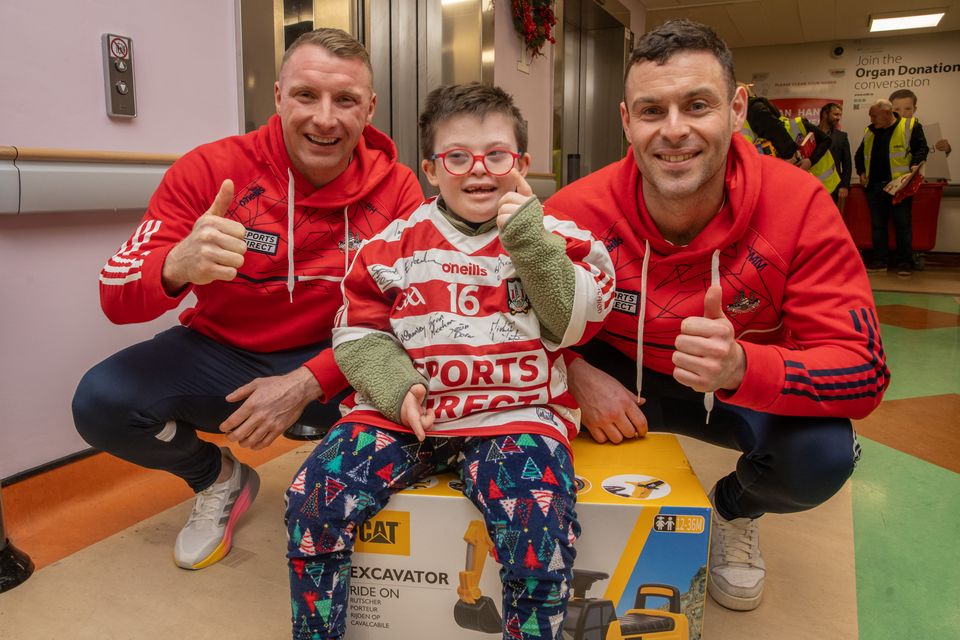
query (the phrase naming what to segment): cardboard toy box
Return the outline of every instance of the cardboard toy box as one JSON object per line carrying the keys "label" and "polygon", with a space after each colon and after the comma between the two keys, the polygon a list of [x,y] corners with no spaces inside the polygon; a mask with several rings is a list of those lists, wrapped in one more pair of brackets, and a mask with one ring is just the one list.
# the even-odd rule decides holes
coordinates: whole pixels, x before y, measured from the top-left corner
{"label": "cardboard toy box", "polygon": [[[582,526],[563,637],[572,640],[696,640],[700,638],[706,583],[706,570],[711,507],[674,435],[655,434],[617,446],[596,444],[584,437],[574,442],[574,465],[578,483],[577,515]],[[382,512],[361,529],[353,560],[347,635],[351,640],[399,638],[436,639],[499,637],[501,608],[499,566],[489,555],[481,514],[457,489],[459,481],[453,474],[427,478],[416,487],[397,493]],[[474,593],[462,601],[457,592],[462,580]]]}

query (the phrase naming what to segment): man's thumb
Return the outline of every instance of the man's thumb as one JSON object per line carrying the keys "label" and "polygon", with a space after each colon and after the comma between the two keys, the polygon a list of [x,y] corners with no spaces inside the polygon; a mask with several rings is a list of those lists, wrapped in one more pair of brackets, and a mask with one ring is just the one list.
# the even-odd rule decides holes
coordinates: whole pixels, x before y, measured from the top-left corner
{"label": "man's thumb", "polygon": [[211,207],[207,210],[206,215],[221,217],[225,215],[233,199],[234,191],[234,186],[232,180],[226,179],[222,183],[219,191]]}
{"label": "man's thumb", "polygon": [[704,317],[711,319],[720,319],[725,317],[722,307],[722,288],[718,285],[712,285],[707,291],[704,300]]}

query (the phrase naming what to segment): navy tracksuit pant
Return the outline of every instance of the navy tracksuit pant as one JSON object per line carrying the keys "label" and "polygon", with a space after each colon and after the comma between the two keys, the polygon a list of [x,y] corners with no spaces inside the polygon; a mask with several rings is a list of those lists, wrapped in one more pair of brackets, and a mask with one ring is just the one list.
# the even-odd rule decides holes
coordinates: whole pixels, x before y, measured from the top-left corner
{"label": "navy tracksuit pant", "polygon": [[[786,513],[807,510],[824,502],[835,494],[851,475],[860,451],[850,419],[784,416],[753,411],[716,400],[708,425],[702,394],[677,382],[672,376],[643,369],[643,395],[647,400],[642,407],[650,431],[678,433],[720,446],[742,452],[735,471],[719,480],[715,488],[715,507],[723,518],[757,517],[765,513]],[[628,389],[636,389],[636,362],[600,340],[592,340],[585,354],[587,361],[617,379]]]}
{"label": "navy tracksuit pant", "polygon": [[[131,346],[111,356],[88,371],[81,380],[73,400],[73,412],[76,428],[85,441],[94,447],[140,466],[167,471],[185,480],[196,493],[212,485],[220,471],[221,455],[216,445],[197,438],[197,430],[219,434],[219,425],[242,404],[226,402],[225,396],[255,378],[287,374],[298,367],[330,344],[312,345],[298,349],[268,353],[256,353],[224,345],[186,327],[177,326],[158,334],[151,339]],[[339,403],[345,392],[328,403],[310,402],[300,420],[318,427],[333,425],[340,418]]]}

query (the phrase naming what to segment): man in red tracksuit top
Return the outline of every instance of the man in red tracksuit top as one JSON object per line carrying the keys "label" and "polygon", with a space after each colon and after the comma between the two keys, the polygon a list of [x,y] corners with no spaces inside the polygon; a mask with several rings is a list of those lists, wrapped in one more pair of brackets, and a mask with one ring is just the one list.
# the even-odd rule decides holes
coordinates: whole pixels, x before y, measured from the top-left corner
{"label": "man in red tracksuit top", "polygon": [[708,588],[715,600],[729,608],[749,611],[761,601],[765,572],[759,550],[756,518],[766,512],[793,512],[811,508],[830,498],[850,476],[859,450],[849,418],[864,417],[876,407],[889,382],[871,290],[853,242],[827,192],[811,174],[757,152],[739,133],[747,107],[746,92],[735,84],[730,50],[710,28],[686,21],[671,21],[645,35],[631,54],[620,117],[632,151],[624,159],[562,189],[547,202],[548,208],[565,212],[604,241],[616,267],[616,300],[601,332],[568,367],[571,390],[581,407],[584,426],[600,442],[640,436],[650,429],[682,433],[744,452],[735,470],[711,490],[714,513]]}
{"label": "man in red tracksuit top", "polygon": [[230,550],[233,526],[257,494],[257,473],[214,445],[197,438],[196,430],[227,432],[229,440],[243,447],[262,449],[302,416],[304,422],[326,429],[340,417],[338,407],[346,382],[336,365],[331,346],[333,319],[341,303],[340,282],[360,243],[424,201],[413,171],[397,163],[396,146],[370,124],[375,106],[369,57],[361,44],[341,30],[320,29],[300,37],[286,52],[274,93],[278,113],[257,131],[203,145],[183,156],[170,168],[151,200],[141,224],[100,273],[101,304],[107,316],[116,323],[146,322],[178,306],[190,292],[197,302],[180,315],[181,325],[115,354],[86,373],[72,402],[77,431],[93,446],[141,466],[166,470],[184,479],[198,494],[194,510],[175,543],[175,562],[183,568],[199,569],[218,561]]}

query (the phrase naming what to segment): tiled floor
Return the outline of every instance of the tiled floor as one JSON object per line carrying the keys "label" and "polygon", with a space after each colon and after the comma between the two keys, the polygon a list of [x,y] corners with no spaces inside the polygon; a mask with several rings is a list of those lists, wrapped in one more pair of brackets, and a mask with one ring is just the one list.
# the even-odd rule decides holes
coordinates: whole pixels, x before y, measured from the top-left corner
{"label": "tiled floor", "polygon": [[[851,482],[832,500],[808,513],[764,518],[762,540],[770,576],[765,601],[754,613],[730,613],[709,601],[704,622],[705,640],[731,640],[735,638],[817,639],[960,638],[960,547],[955,543],[960,526],[960,297],[960,273],[915,274],[906,284],[892,275],[872,276],[893,382],[879,410],[856,424],[865,453]],[[264,481],[261,494],[238,531],[237,547],[222,563],[201,572],[176,570],[170,559],[173,538],[190,509],[187,491],[156,472],[138,472],[99,456],[3,490],[10,536],[43,567],[23,585],[0,596],[0,640],[41,640],[49,638],[287,638],[287,594],[280,498],[287,482],[309,447],[285,442],[248,462],[257,464]],[[686,439],[683,446],[706,487],[733,466],[735,454]],[[881,289],[894,286],[937,293],[892,293]]]}
{"label": "tiled floor", "polygon": [[[960,297],[943,295],[874,292],[889,366],[893,374],[890,388],[878,410],[857,424],[865,453],[852,482],[860,640],[884,640],[888,638],[960,638],[960,549],[956,542],[960,526]],[[960,286],[960,276],[954,275],[954,286]]]}

